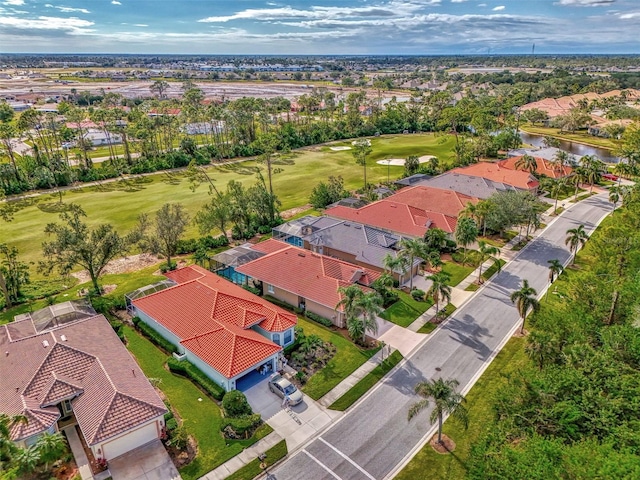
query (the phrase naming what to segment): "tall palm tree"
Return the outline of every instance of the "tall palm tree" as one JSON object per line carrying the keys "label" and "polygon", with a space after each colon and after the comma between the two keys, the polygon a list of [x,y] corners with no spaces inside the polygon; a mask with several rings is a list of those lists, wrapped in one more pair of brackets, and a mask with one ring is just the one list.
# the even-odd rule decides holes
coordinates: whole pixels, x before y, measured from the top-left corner
{"label": "tall palm tree", "polygon": [[53,434],[45,433],[40,436],[34,446],[38,453],[40,458],[40,461],[45,463],[44,470],[48,471],[49,467],[49,463],[58,460],[62,454],[66,451],[68,446],[66,440],[59,431]]}
{"label": "tall palm tree", "polygon": [[612,212],[615,211],[616,206],[620,199],[620,188],[617,186],[611,186],[609,190],[609,200],[612,204]]}
{"label": "tall palm tree", "polygon": [[569,246],[571,254],[573,254],[572,265],[575,265],[575,262],[577,254],[577,250],[585,244],[588,238],[588,235],[584,229],[584,225],[580,225],[576,228],[566,230],[567,237],[565,239],[565,245]]}
{"label": "tall palm tree", "polygon": [[430,418],[431,423],[438,422],[438,444],[442,444],[442,434],[443,418],[445,414],[449,414],[462,423],[466,429],[468,425],[468,413],[466,409],[462,404],[467,400],[456,390],[460,383],[454,379],[445,380],[440,378],[434,381],[429,381],[419,382],[415,387],[415,393],[424,399],[414,404],[409,408],[408,417],[409,422],[413,418],[421,411],[429,406],[429,399],[433,399],[434,403],[434,408],[431,413]]}
{"label": "tall palm tree", "polygon": [[[559,275],[563,272],[564,268],[561,262],[557,259],[548,260],[549,266],[549,274],[548,276],[550,286]],[[549,291],[547,288],[547,295]]]}
{"label": "tall palm tree", "polygon": [[526,318],[530,311],[538,311],[540,307],[538,300],[536,299],[537,291],[533,288],[529,286],[528,280],[523,280],[522,288],[512,293],[510,299],[516,306],[522,320],[522,324],[520,334],[524,334],[524,330]]}
{"label": "tall palm tree", "polygon": [[478,284],[482,284],[482,275],[483,263],[488,260],[492,259],[498,266],[498,272],[501,267],[499,260],[500,250],[496,247],[489,244],[485,241],[481,240],[478,242],[480,257],[480,263],[478,271]]}
{"label": "tall palm tree", "polygon": [[567,177],[560,177],[562,178],[555,179],[551,185],[550,191],[551,197],[555,200],[554,207],[554,212],[557,212],[557,207],[558,199],[560,195],[565,189],[567,185]]}
{"label": "tall palm tree", "polygon": [[590,193],[592,192],[594,184],[600,179],[602,173],[605,169],[605,165],[600,159],[595,156],[591,155],[587,155],[582,157],[581,162],[583,167],[585,171],[585,178],[590,185]]}
{"label": "tall palm tree", "polygon": [[522,170],[530,172],[532,174],[536,172],[537,168],[537,163],[536,159],[532,156],[528,155],[524,155],[517,160],[514,165],[517,170]]}
{"label": "tall palm tree", "polygon": [[463,246],[464,251],[463,258],[463,265],[466,261],[467,251],[467,247],[475,241],[479,233],[476,222],[469,218],[460,218],[457,223],[454,235],[457,243]]}
{"label": "tall palm tree", "polygon": [[420,238],[412,239],[405,238],[400,241],[400,249],[398,253],[398,257],[404,257],[407,261],[410,274],[410,290],[413,290],[413,267],[414,263],[417,258],[423,259],[427,258],[429,252],[424,240]]}
{"label": "tall palm tree", "polygon": [[562,172],[564,171],[564,167],[569,164],[571,158],[568,152],[562,150],[558,150],[555,154],[552,160],[553,168],[555,171]]}
{"label": "tall palm tree", "polygon": [[579,189],[580,185],[588,181],[588,174],[587,170],[583,167],[577,167],[573,170],[573,174],[569,177],[569,181],[573,184],[575,189],[574,194],[574,200],[577,199]]}
{"label": "tall palm tree", "polygon": [[463,209],[459,212],[458,217],[461,218],[470,218],[474,220],[475,222],[477,219],[477,205],[471,202],[468,202]]}
{"label": "tall palm tree", "polygon": [[403,282],[404,276],[407,272],[409,268],[408,264],[408,260],[404,257],[399,255],[393,256],[390,254],[386,254],[383,260],[384,267],[390,274],[396,273],[400,273],[399,278],[399,283],[402,284]]}
{"label": "tall palm tree", "polygon": [[426,280],[431,280],[432,284],[427,294],[434,302],[436,306],[436,316],[440,310],[439,305],[441,300],[444,300],[450,303],[451,297],[451,287],[448,285],[451,279],[451,275],[443,271],[425,277]]}

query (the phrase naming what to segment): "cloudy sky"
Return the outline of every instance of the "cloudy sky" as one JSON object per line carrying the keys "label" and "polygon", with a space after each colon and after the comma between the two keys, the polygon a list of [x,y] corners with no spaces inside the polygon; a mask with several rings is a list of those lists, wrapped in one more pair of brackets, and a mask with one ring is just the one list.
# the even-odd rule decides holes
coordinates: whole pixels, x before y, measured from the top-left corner
{"label": "cloudy sky", "polygon": [[372,54],[529,53],[534,42],[538,53],[640,53],[640,0],[269,0],[0,0],[0,52],[159,53],[254,54]]}

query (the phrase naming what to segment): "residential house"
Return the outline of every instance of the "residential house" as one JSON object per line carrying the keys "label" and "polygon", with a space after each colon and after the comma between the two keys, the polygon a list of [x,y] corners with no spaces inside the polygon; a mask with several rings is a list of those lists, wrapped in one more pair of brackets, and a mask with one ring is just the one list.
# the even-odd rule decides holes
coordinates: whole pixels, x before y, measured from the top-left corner
{"label": "residential house", "polygon": [[272,251],[262,257],[247,263],[237,268],[238,272],[248,276],[256,283],[262,286],[263,293],[330,320],[338,327],[344,327],[346,320],[343,306],[337,306],[343,297],[338,289],[356,284],[366,291],[380,275],[378,272],[337,259],[299,248],[277,240],[271,239],[261,244],[270,244],[266,247]]}
{"label": "residential house", "polygon": [[446,172],[435,177],[428,177],[423,180],[419,180],[413,183],[414,186],[425,186],[443,189],[450,190],[476,198],[481,199],[486,199],[495,194],[500,192],[517,190],[514,187],[498,182],[493,181],[482,177],[470,175],[466,175],[450,172]]}
{"label": "residential house", "polygon": [[[333,257],[380,272],[385,270],[384,259],[388,255],[393,258],[397,257],[402,237],[370,226],[359,223],[325,217],[306,216],[278,226],[273,229],[273,238],[321,254]],[[416,259],[412,268],[406,272],[398,271],[393,272],[394,277],[402,283],[410,275],[417,275],[421,259]]]}
{"label": "residential house", "polygon": [[135,315],[178,348],[177,358],[189,360],[210,378],[226,390],[243,389],[251,385],[259,374],[278,369],[278,360],[284,346],[290,345],[295,340],[294,329],[297,323],[297,316],[203,268],[194,265],[165,274],[177,284],[131,301],[131,307]]}
{"label": "residential house", "polygon": [[106,133],[101,130],[90,129],[83,136],[84,140],[94,146],[111,145],[122,144],[122,136],[118,134],[110,133]]}
{"label": "residential house", "polygon": [[[563,166],[556,165],[553,161],[547,160],[541,157],[534,157],[536,164],[536,168],[535,173],[539,175],[543,175],[547,177],[556,179],[566,177],[572,174],[573,170],[570,166],[563,165]],[[519,156],[515,157],[510,157],[504,160],[498,162],[498,166],[513,170],[523,170],[523,168],[517,168],[516,165],[524,156]]]}
{"label": "residential house", "polygon": [[487,162],[479,162],[468,166],[453,169],[449,172],[465,175],[478,176],[495,182],[499,182],[512,187],[518,190],[523,190],[536,194],[539,182],[531,173],[522,171],[509,169],[502,167],[497,163]]}
{"label": "residential house", "polygon": [[95,457],[110,460],[160,437],[164,428],[165,405],[103,315],[97,315],[87,301],[75,301],[53,306],[17,317],[15,322],[0,326],[0,347],[3,353],[0,358],[0,411],[12,415],[23,415],[27,421],[18,423],[10,429],[10,438],[21,447],[33,445],[44,432],[53,433],[63,428],[78,426],[82,436]]}

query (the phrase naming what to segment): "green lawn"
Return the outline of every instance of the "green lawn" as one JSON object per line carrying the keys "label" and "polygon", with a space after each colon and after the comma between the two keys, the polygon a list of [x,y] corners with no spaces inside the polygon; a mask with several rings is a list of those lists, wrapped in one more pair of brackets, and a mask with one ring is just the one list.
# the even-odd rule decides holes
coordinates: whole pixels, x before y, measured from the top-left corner
{"label": "green lawn", "polygon": [[582,194],[575,197],[570,200],[571,203],[575,203],[590,197],[596,194],[595,192],[588,192],[583,194]]}
{"label": "green lawn", "polygon": [[452,277],[449,283],[451,287],[457,286],[460,282],[471,274],[476,267],[466,265],[462,265],[458,263],[452,262],[444,262],[441,270],[447,273]]}
{"label": "green lawn", "polygon": [[419,478],[458,480],[465,477],[466,473],[465,464],[468,458],[471,446],[478,438],[492,426],[494,417],[493,406],[493,396],[500,387],[508,382],[506,375],[516,374],[528,360],[524,351],[524,338],[512,338],[503,349],[467,395],[466,406],[469,412],[469,427],[466,431],[459,423],[449,420],[445,422],[443,432],[453,439],[456,444],[456,450],[451,454],[444,455],[436,453],[430,445],[426,445],[395,478],[399,480],[413,480]]}
{"label": "green lawn", "polygon": [[498,259],[498,263],[495,263],[488,268],[482,272],[482,277],[485,281],[486,280],[490,279],[498,270],[498,268],[502,268],[506,263],[506,261],[502,259]]}
{"label": "green lawn", "polygon": [[[190,191],[188,178],[182,173],[164,173],[107,183],[99,187],[86,187],[66,192],[63,196],[63,203],[77,203],[87,212],[87,224],[111,223],[120,233],[125,234],[133,228],[140,213],[154,214],[165,202],[182,203],[192,217],[210,198],[204,185],[194,192]],[[342,175],[346,189],[353,190],[362,186],[363,168],[356,164],[350,151],[334,152],[323,146],[303,149],[275,161],[276,167],[283,170],[273,177],[274,190],[281,201],[283,210],[307,204],[312,187],[320,181],[325,180],[331,175]],[[367,177],[370,182],[386,182],[388,174],[392,180],[402,176],[403,167],[377,165],[376,160],[395,157],[402,158],[412,154],[419,155],[431,154],[438,156],[442,164],[450,163],[454,140],[452,136],[435,136],[431,134],[395,135],[371,138],[373,151],[367,160]],[[40,260],[44,228],[48,223],[57,221],[59,208],[57,195],[44,194],[38,197],[16,202],[17,212],[13,221],[2,225],[0,232],[0,242],[18,246],[22,259],[28,262]],[[219,188],[224,188],[231,179],[239,181],[248,187],[256,182],[253,167],[257,164],[251,160],[234,165],[211,167],[207,170]],[[187,237],[198,236],[197,228],[193,225],[187,230]]]}
{"label": "green lawn", "polygon": [[[260,460],[256,458],[226,478],[225,480],[251,480],[264,471],[260,468]],[[266,456],[265,461],[267,468],[286,456],[288,452],[285,440],[282,440],[271,448],[265,452]]]}
{"label": "green lawn", "polygon": [[417,332],[417,333],[424,334],[428,334],[435,330],[437,327],[437,325],[431,322],[426,322]]}
{"label": "green lawn", "polygon": [[324,341],[332,343],[337,348],[337,352],[324,368],[313,375],[307,382],[302,389],[305,394],[315,400],[319,399],[352,373],[378,351],[378,348],[366,350],[360,348],[341,335],[307,319],[299,317],[298,324],[303,330],[306,335],[316,334]]}
{"label": "green lawn", "polygon": [[394,367],[403,359],[402,354],[396,349],[391,355],[364,377],[360,381],[328,407],[333,410],[344,411],[352,405],[367,392]]}
{"label": "green lawn", "polygon": [[[182,420],[187,432],[195,438],[198,444],[198,455],[190,464],[180,470],[180,474],[186,480],[197,479],[239,453],[245,448],[267,433],[264,428],[261,433],[246,441],[233,441],[225,440],[219,430],[221,419],[221,411],[217,404],[196,387],[190,380],[170,373],[165,367],[167,356],[163,353],[148,340],[137,333],[133,328],[126,326],[124,328],[128,348],[135,357],[147,377],[161,379],[160,389],[164,392],[172,406],[177,412]],[[266,426],[266,431],[271,428]]]}
{"label": "green lawn", "polygon": [[414,300],[412,296],[402,291],[398,291],[399,299],[384,311],[380,316],[382,318],[403,327],[407,327],[412,323],[433,304],[433,300],[421,301]]}

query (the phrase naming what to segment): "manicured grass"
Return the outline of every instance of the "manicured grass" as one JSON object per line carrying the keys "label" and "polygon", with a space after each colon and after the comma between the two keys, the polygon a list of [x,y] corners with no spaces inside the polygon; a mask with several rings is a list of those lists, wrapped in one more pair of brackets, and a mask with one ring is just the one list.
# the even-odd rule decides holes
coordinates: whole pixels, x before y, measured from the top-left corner
{"label": "manicured grass", "polygon": [[493,399],[496,391],[508,382],[508,375],[517,373],[528,361],[524,349],[525,340],[521,338],[512,338],[502,350],[466,396],[467,401],[465,405],[469,413],[469,427],[466,431],[458,422],[449,420],[445,422],[443,432],[456,443],[456,450],[451,454],[444,455],[436,453],[430,445],[424,446],[402,471],[395,478],[401,480],[413,480],[418,478],[443,479],[457,480],[466,477],[466,465],[472,444],[483,434],[490,429],[494,422]]}
{"label": "manicured grass", "polygon": [[380,317],[391,322],[403,327],[407,327],[412,323],[433,304],[432,300],[422,301],[415,301],[412,296],[399,290],[399,299],[382,313]]}
{"label": "manicured grass", "polygon": [[[87,224],[92,226],[102,223],[111,223],[122,235],[132,230],[140,213],[154,214],[165,202],[182,203],[192,217],[211,198],[205,185],[193,192],[189,187],[190,183],[184,172],[163,173],[106,183],[98,187],[86,187],[68,191],[63,196],[63,203],[77,203],[87,212]],[[331,175],[342,175],[346,189],[353,190],[362,186],[363,168],[356,164],[350,151],[334,152],[323,146],[306,148],[279,159],[274,162],[281,172],[273,176],[274,190],[282,203],[282,210],[307,204],[311,189],[319,182],[325,180]],[[403,167],[378,165],[377,160],[387,158],[404,158],[409,155],[436,155],[444,165],[451,161],[454,141],[453,136],[435,136],[431,134],[395,135],[371,138],[373,153],[367,158],[367,178],[369,182],[381,182],[402,176]],[[44,227],[49,223],[58,221],[58,204],[57,195],[44,194],[36,197],[14,203],[19,210],[12,222],[3,223],[0,233],[0,242],[18,246],[23,261],[40,261]],[[256,182],[254,161],[245,161],[237,164],[222,166],[210,166],[208,172],[218,188],[224,189],[230,180],[240,181],[246,188]],[[191,225],[186,232],[186,237],[197,237],[198,233],[195,225]]]}
{"label": "manicured grass", "polygon": [[358,347],[353,343],[339,334],[309,320],[299,317],[298,326],[302,327],[305,335],[317,334],[324,341],[332,343],[337,348],[337,352],[324,368],[312,375],[302,389],[305,394],[315,400],[319,399],[327,393],[375,354],[380,348],[365,350]]}
{"label": "manicured grass", "polygon": [[[159,388],[164,392],[172,406],[177,412],[182,420],[187,432],[195,438],[198,444],[198,454],[192,462],[180,470],[181,476],[186,480],[199,478],[205,474],[239,453],[245,448],[257,441],[257,437],[241,442],[232,442],[225,440],[220,432],[220,423],[222,419],[221,411],[217,404],[200,390],[189,380],[183,377],[172,374],[164,366],[168,357],[149,341],[140,335],[131,327],[125,325],[124,330],[127,341],[127,347],[134,356],[147,377],[161,379]],[[268,427],[261,432],[262,437],[267,434]]]}
{"label": "manicured grass", "polygon": [[[256,458],[226,478],[225,480],[251,480],[263,472],[260,466],[261,461]],[[286,456],[288,452],[285,440],[282,440],[271,448],[265,452],[266,456],[265,461],[267,468]]]}
{"label": "manicured grass", "polygon": [[615,148],[615,144],[611,140],[600,137],[596,137],[589,134],[584,130],[570,133],[568,132],[561,132],[558,128],[546,127],[541,127],[529,125],[521,126],[521,130],[529,133],[552,137],[557,139],[589,145],[607,149],[611,149]]}
{"label": "manicured grass", "polygon": [[597,194],[594,192],[588,192],[584,194],[582,194],[577,196],[577,198],[572,198],[574,199],[570,200],[571,203],[575,203],[590,197]]}
{"label": "manicured grass", "polygon": [[471,274],[476,267],[471,266],[463,265],[453,262],[444,262],[441,270],[447,273],[452,277],[449,283],[451,287],[457,286],[460,282]]}
{"label": "manicured grass", "polygon": [[328,407],[333,410],[344,411],[352,405],[368,391],[396,365],[403,359],[402,354],[396,349],[391,355],[364,377],[360,381]]}
{"label": "manicured grass", "polygon": [[499,268],[501,269],[506,263],[506,261],[502,259],[498,259],[498,262],[496,262],[488,268],[482,272],[482,275],[481,275],[484,280],[488,280],[490,278],[497,272]]}
{"label": "manicured grass", "polygon": [[442,315],[445,318],[449,317],[457,308],[456,306],[450,303],[448,303],[443,309],[444,311]]}
{"label": "manicured grass", "polygon": [[437,327],[437,325],[429,321],[424,324],[417,332],[417,333],[424,334],[428,334],[435,330]]}
{"label": "manicured grass", "polygon": [[465,289],[465,291],[477,291],[480,287],[481,286],[476,283],[470,283]]}

